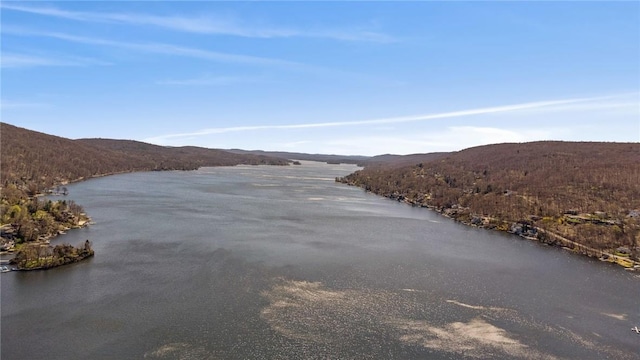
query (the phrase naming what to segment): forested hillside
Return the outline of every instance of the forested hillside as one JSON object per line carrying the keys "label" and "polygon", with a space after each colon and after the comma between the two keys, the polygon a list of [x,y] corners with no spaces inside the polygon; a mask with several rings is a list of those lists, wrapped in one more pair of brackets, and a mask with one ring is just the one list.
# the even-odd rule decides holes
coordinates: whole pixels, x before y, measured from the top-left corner
{"label": "forested hillside", "polygon": [[84,225],[88,219],[80,206],[71,201],[45,201],[34,196],[57,186],[57,191],[66,192],[60,185],[93,177],[123,172],[161,170],[192,170],[204,166],[255,164],[288,165],[287,160],[265,156],[235,154],[220,150],[191,147],[170,148],[135,141],[98,139],[72,140],[28,130],[0,122],[0,220],[2,240],[0,246],[4,249],[12,248],[13,244],[28,241],[45,240],[61,231]]}
{"label": "forested hillside", "polygon": [[181,147],[164,147],[136,141],[126,140],[102,139],[80,139],[75,141],[106,151],[112,151],[127,156],[135,156],[141,164],[146,163],[153,164],[153,170],[178,169],[196,169],[203,166],[231,166],[240,164],[263,165],[286,165],[288,162],[284,159],[264,155],[244,154],[237,154],[222,150],[189,146]]}
{"label": "forested hillside", "polygon": [[13,184],[33,192],[41,191],[56,184],[74,181],[107,174],[134,171],[167,170],[190,170],[205,166],[214,166],[246,164],[262,164],[287,165],[287,160],[265,156],[235,154],[220,150],[191,147],[165,147],[127,140],[91,139],[72,140],[20,128],[4,123],[0,123],[1,156],[0,154],[2,186]]}
{"label": "forested hillside", "polygon": [[589,247],[605,250],[627,247],[638,257],[640,248],[640,143],[610,143],[534,142],[519,144],[501,144],[476,147],[404,166],[381,165],[368,167],[339,180],[390,198],[401,200],[419,206],[430,207],[465,223],[530,235],[552,243],[562,238],[550,236],[555,234]]}

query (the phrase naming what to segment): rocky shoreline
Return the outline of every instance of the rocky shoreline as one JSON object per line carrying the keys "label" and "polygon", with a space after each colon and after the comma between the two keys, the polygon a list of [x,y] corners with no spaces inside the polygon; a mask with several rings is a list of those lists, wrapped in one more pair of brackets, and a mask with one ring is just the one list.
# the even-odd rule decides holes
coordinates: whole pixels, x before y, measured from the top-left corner
{"label": "rocky shoreline", "polygon": [[472,214],[468,208],[460,207],[456,205],[449,207],[439,207],[416,201],[399,194],[378,194],[365,187],[349,181],[344,178],[338,178],[336,181],[352,186],[357,186],[368,192],[415,207],[427,208],[455,221],[470,226],[486,229],[505,232],[520,236],[525,239],[535,241],[550,246],[560,247],[573,252],[577,254],[616,264],[621,266],[630,271],[640,271],[640,262],[632,259],[626,254],[611,253],[606,251],[585,246],[546,229],[535,225],[535,222],[541,219],[536,217],[532,217],[531,221],[515,222],[511,222],[488,216]]}
{"label": "rocky shoreline", "polygon": [[27,271],[46,270],[57,267],[71,264],[76,263],[94,256],[94,253],[91,253],[91,254],[68,260],[64,262],[53,265],[49,265],[30,268],[19,268],[21,267],[12,268],[11,271]]}
{"label": "rocky shoreline", "polygon": [[[15,224],[5,224],[0,227],[1,236],[0,239],[0,255],[3,255],[15,252],[17,247],[16,236],[17,230]],[[80,229],[89,226],[91,223],[91,219],[85,215],[83,215],[83,219],[78,221],[77,225],[69,226],[63,226],[56,232],[47,234],[40,236],[38,240],[33,242],[29,242],[29,244],[38,245],[49,245],[52,239],[56,238],[57,236],[65,234],[67,230]]]}

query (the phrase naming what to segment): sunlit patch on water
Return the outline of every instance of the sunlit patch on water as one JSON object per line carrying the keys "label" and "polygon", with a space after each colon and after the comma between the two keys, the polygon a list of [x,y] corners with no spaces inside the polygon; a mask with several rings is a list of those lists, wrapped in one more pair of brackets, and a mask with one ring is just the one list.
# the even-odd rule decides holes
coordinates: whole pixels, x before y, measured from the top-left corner
{"label": "sunlit patch on water", "polygon": [[252,183],[250,184],[254,187],[277,187],[281,186],[281,184],[271,183]]}
{"label": "sunlit patch on water", "polygon": [[212,360],[217,358],[207,352],[203,346],[197,346],[186,343],[178,342],[174,343],[168,343],[144,354],[144,359],[174,359],[183,360],[210,359]]}
{"label": "sunlit patch on water", "polygon": [[477,310],[482,310],[501,311],[509,311],[509,309],[502,308],[498,307],[487,307],[483,306],[466,304],[458,301],[449,299],[450,300],[446,300],[447,303],[451,303],[459,306]]}
{"label": "sunlit patch on water", "polygon": [[404,319],[396,319],[388,323],[400,331],[400,340],[407,343],[420,345],[431,349],[478,358],[485,358],[490,354],[498,352],[514,357],[523,358],[543,358],[552,359],[552,356],[540,354],[515,339],[511,338],[505,330],[497,327],[480,318],[475,318],[467,322],[454,322],[441,327],[434,326],[425,321],[420,321]]}
{"label": "sunlit patch on water", "polygon": [[402,291],[409,292],[423,292],[423,291],[415,289],[405,288],[406,289],[401,289]]}
{"label": "sunlit patch on water", "polygon": [[620,320],[622,321],[627,320],[627,314],[623,314],[605,313],[604,312],[601,314],[615,319]]}
{"label": "sunlit patch on water", "polygon": [[[343,344],[352,341],[354,346],[360,341],[359,337],[364,334],[395,338],[397,342],[410,346],[420,346],[436,351],[480,358],[499,353],[505,356],[525,358],[553,358],[528,347],[501,328],[480,317],[474,317],[467,321],[458,321],[437,325],[426,319],[411,318],[413,315],[432,311],[430,304],[418,302],[413,295],[421,293],[412,289],[403,289],[397,292],[363,289],[329,289],[319,282],[296,281],[279,279],[269,291],[265,291],[262,295],[269,300],[269,305],[262,310],[261,315],[273,329],[286,337],[328,345]],[[487,310],[483,307],[468,306],[471,310]]]}
{"label": "sunlit patch on water", "polygon": [[[278,333],[290,339],[319,344],[325,348],[338,347],[347,348],[371,346],[382,339],[407,347],[421,347],[428,351],[456,357],[483,358],[555,359],[560,357],[538,348],[540,337],[561,339],[594,352],[617,353],[610,347],[578,336],[568,329],[533,322],[524,318],[515,310],[497,307],[467,304],[456,300],[446,300],[433,297],[426,291],[411,289],[400,289],[396,291],[368,289],[332,289],[319,282],[297,281],[278,278],[270,289],[261,294],[270,303],[261,310],[261,317]],[[618,352],[622,358],[626,355]]]}

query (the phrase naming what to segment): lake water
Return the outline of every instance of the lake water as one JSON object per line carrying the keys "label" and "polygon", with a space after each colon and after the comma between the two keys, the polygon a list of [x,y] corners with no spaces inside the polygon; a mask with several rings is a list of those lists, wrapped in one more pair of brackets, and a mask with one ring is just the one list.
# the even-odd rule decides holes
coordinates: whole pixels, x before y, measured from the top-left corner
{"label": "lake water", "polygon": [[134,173],[95,179],[69,186],[70,198],[83,205],[96,224],[60,237],[55,241],[76,244],[90,238],[97,255],[89,261],[45,271],[1,274],[1,359],[420,359],[505,358],[640,359],[640,336],[629,330],[640,323],[640,277],[635,273],[509,235],[460,225],[429,210],[414,208],[333,181],[357,169],[353,166],[304,162],[302,166],[277,167],[253,166],[206,168],[191,172]]}

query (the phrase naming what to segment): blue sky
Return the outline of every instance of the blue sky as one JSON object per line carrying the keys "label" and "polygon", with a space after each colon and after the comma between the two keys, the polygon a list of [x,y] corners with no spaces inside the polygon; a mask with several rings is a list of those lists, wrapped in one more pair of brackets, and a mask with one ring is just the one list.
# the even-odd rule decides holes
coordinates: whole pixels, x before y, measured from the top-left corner
{"label": "blue sky", "polygon": [[627,2],[150,2],[1,2],[1,109],[3,122],[68,138],[98,137],[140,140],[157,144],[362,155],[420,153],[458,150],[480,144],[550,140],[640,142],[640,2]]}

